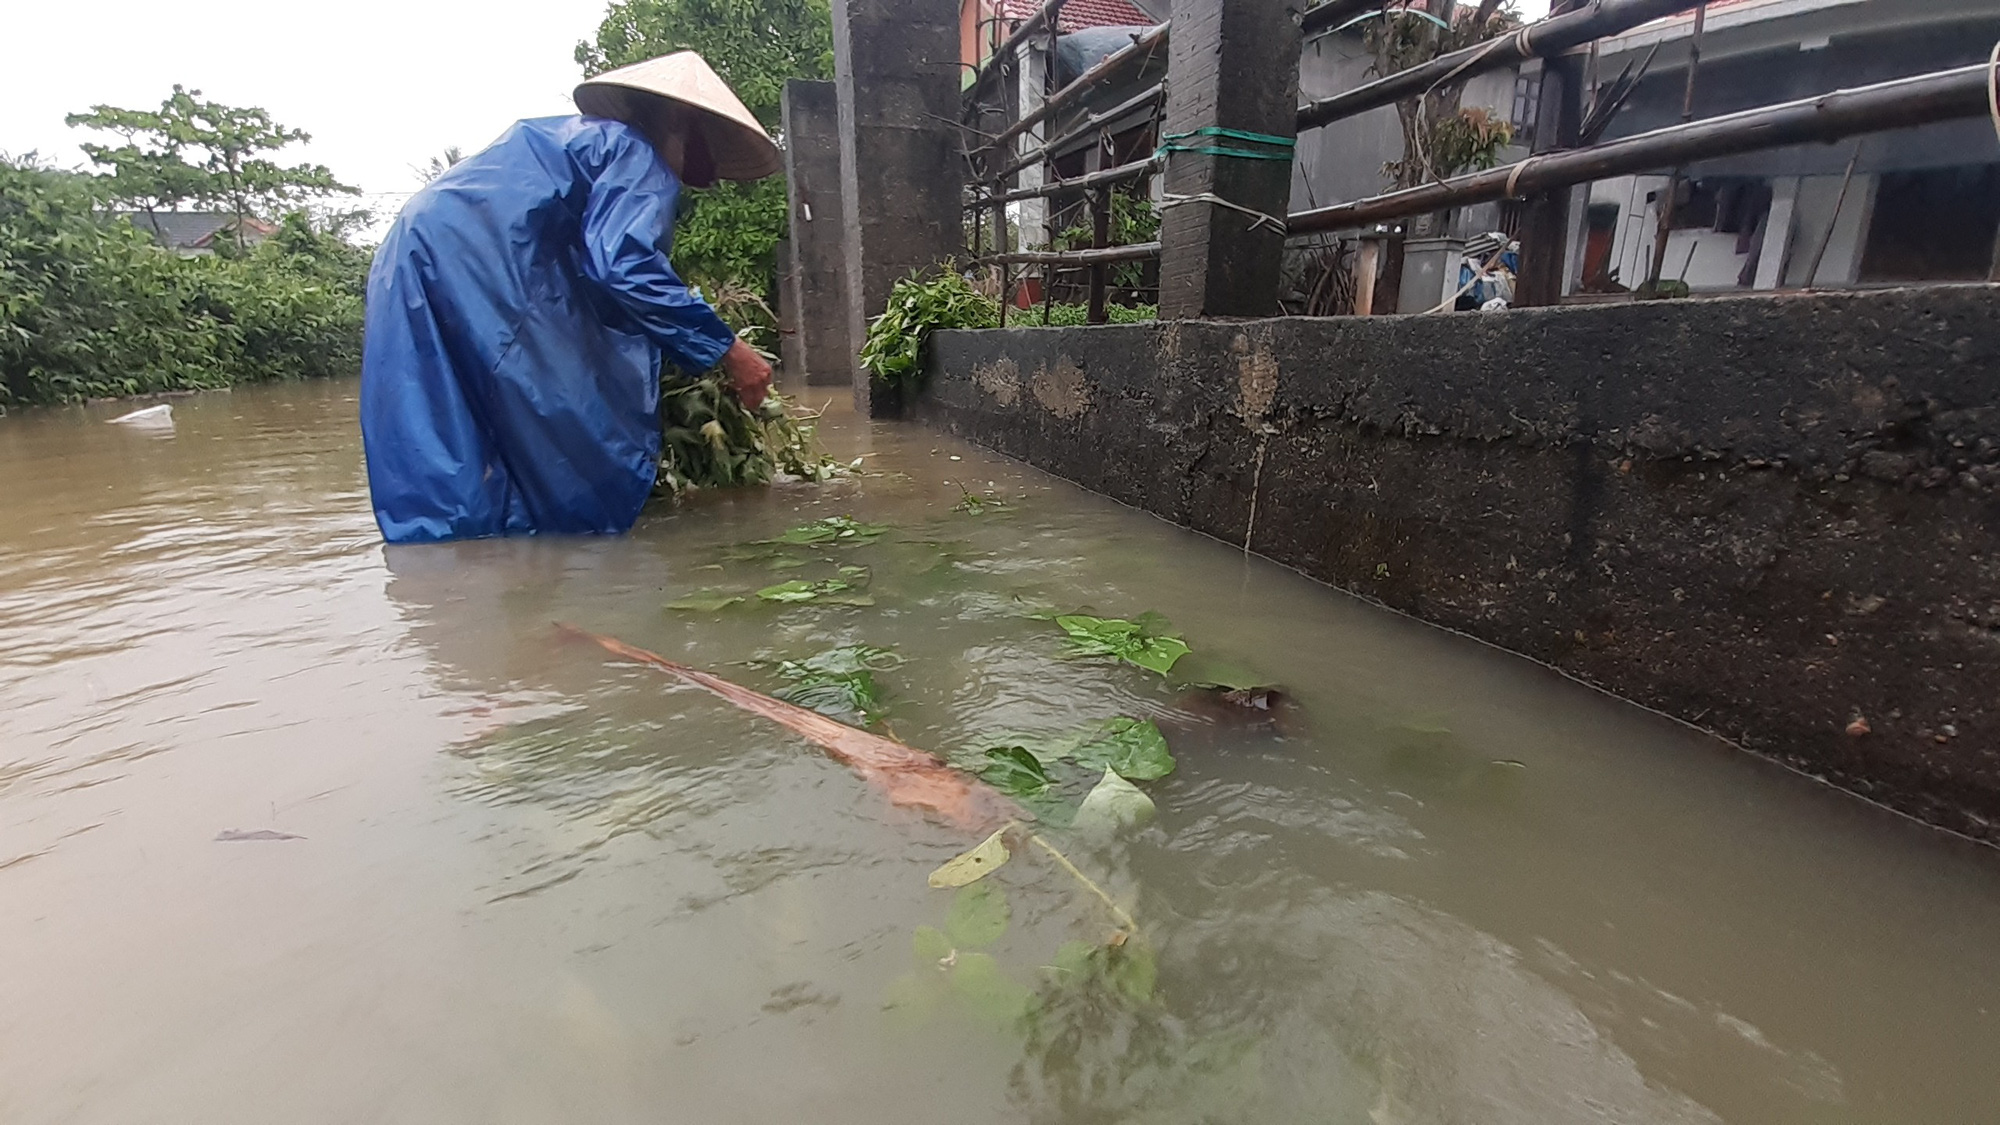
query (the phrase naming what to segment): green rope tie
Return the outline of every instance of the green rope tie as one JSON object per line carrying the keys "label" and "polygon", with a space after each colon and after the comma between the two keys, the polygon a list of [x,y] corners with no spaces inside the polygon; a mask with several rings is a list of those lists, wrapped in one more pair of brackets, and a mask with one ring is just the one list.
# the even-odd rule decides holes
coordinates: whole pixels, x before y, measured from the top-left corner
{"label": "green rope tie", "polygon": [[[1291,138],[1219,127],[1206,127],[1185,132],[1166,135],[1159,149],[1161,155],[1176,152],[1259,160],[1291,161],[1296,142]],[[1229,146],[1207,145],[1193,145],[1177,143],[1199,137],[1213,137],[1237,140],[1284,149],[1284,152],[1266,152]]]}

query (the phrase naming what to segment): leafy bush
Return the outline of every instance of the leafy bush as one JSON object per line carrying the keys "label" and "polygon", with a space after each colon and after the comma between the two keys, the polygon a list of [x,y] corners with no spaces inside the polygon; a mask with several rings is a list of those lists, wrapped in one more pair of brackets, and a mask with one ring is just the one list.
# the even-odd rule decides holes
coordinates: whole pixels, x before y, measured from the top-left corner
{"label": "leafy bush", "polygon": [[[1000,302],[980,291],[949,262],[932,279],[915,272],[899,281],[892,290],[884,313],[871,322],[859,359],[876,379],[914,391],[923,379],[923,347],[933,330],[999,327]],[[1088,309],[1082,304],[1059,303],[1008,312],[1009,327],[1070,327],[1088,324]],[[1108,305],[1106,318],[1112,324],[1146,322],[1157,318],[1157,306],[1128,306]]]}
{"label": "leafy bush", "polygon": [[916,272],[896,282],[889,296],[884,313],[872,320],[858,360],[877,379],[912,391],[922,384],[922,349],[932,330],[956,328],[989,328],[998,326],[999,303],[979,291],[948,261],[932,279]]}
{"label": "leafy bush", "polygon": [[19,160],[0,159],[0,407],[175,390],[220,387],[242,382],[348,373],[358,368],[367,253],[311,226],[302,215],[288,218],[274,237],[240,257],[182,258],[159,247],[124,220],[102,215],[102,182]]}

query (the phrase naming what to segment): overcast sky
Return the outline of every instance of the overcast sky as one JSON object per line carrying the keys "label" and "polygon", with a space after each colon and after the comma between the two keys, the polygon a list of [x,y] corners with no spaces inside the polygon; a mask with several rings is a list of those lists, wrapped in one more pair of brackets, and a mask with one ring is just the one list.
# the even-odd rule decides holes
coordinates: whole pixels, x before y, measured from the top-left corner
{"label": "overcast sky", "polygon": [[[440,0],[361,0],[309,5],[253,0],[201,0],[175,5],[120,0],[11,2],[0,41],[0,153],[38,151],[65,165],[80,164],[79,131],[64,127],[63,116],[99,103],[154,108],[178,81],[227,104],[263,106],[284,124],[310,131],[314,140],[291,158],[328,164],[340,178],[373,194],[373,203],[389,211],[418,184],[412,169],[450,145],[476,151],[518,118],[572,112],[568,94],[580,75],[571,55],[576,41],[592,34],[607,0],[488,0],[478,4]],[[1523,0],[1524,15],[1544,15],[1547,0]]]}
{"label": "overcast sky", "polygon": [[262,106],[281,122],[313,134],[312,144],[287,150],[288,163],[306,159],[328,165],[340,178],[373,193],[408,193],[418,185],[411,169],[451,145],[476,151],[517,118],[574,112],[568,94],[581,75],[571,56],[577,40],[592,35],[607,0],[487,0],[479,4],[438,0],[357,0],[311,5],[253,0],[200,0],[172,5],[117,0],[9,2],[0,41],[0,150],[16,155],[34,149],[66,165],[83,160],[74,143],[84,134],[63,125],[63,116],[98,103],[155,108],[177,81],[227,104]]}

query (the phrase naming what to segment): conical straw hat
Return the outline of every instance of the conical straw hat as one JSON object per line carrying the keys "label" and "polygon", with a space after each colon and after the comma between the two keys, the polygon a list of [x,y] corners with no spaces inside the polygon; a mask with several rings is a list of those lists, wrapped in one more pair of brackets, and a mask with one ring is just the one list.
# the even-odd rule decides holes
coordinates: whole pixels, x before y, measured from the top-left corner
{"label": "conical straw hat", "polygon": [[781,151],[732,90],[695,51],[682,51],[605,72],[577,86],[572,97],[582,113],[640,124],[660,110],[654,99],[663,98],[703,111],[707,127],[703,131],[720,179],[749,181],[770,175],[782,169]]}

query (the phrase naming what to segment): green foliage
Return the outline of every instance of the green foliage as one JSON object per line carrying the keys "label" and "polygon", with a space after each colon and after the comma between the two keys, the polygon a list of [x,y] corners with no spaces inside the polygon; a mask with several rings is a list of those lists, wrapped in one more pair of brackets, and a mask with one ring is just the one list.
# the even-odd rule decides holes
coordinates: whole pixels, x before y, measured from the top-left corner
{"label": "green foliage", "polygon": [[840,472],[819,446],[812,415],[797,412],[782,395],[771,394],[757,411],[746,410],[718,374],[691,380],[667,368],[661,396],[663,442],[656,491],[678,496],[694,488],[717,488],[769,484],[781,473],[805,480],[826,480]]}
{"label": "green foliage", "polygon": [[1113,769],[1107,767],[1098,783],[1085,797],[1077,809],[1073,825],[1079,831],[1108,835],[1122,829],[1139,826],[1150,820],[1155,812],[1154,801]]}
{"label": "green foliage", "polygon": [[1074,755],[1079,765],[1114,770],[1125,779],[1150,780],[1166,777],[1176,766],[1163,735],[1154,722],[1118,716],[1104,722],[1077,747]]}
{"label": "green foliage", "polygon": [[[936,330],[996,328],[1000,323],[1000,302],[983,293],[949,262],[929,276],[919,271],[899,280],[891,291],[884,313],[872,320],[859,357],[861,364],[877,379],[912,392],[922,386],[924,345]],[[1009,311],[1009,327],[1082,326],[1088,322],[1087,308],[1081,304],[1056,304]],[[1157,320],[1157,306],[1110,306],[1107,310],[1108,323],[1139,323]]]}
{"label": "green foliage", "polygon": [[861,523],[848,515],[828,517],[791,528],[779,536],[763,543],[785,545],[858,545],[872,542],[890,530],[889,525]]}
{"label": "green foliage", "polygon": [[0,406],[225,386],[242,382],[348,373],[357,367],[368,255],[297,214],[286,217],[276,235],[244,253],[185,259],[160,248],[122,219],[108,219],[98,209],[111,199],[106,179],[44,169],[29,160],[0,160]]}
{"label": "green foliage", "polygon": [[[1121,246],[1155,241],[1160,233],[1161,216],[1149,196],[1132,191],[1114,190],[1110,194],[1111,209],[1108,245]],[[1094,220],[1085,208],[1082,221],[1058,234],[1051,245],[1058,250],[1086,249],[1094,246]],[[1115,265],[1109,272],[1107,282],[1112,288],[1137,289],[1145,284],[1143,263],[1131,262]]]}
{"label": "green foliage", "polygon": [[921,386],[923,347],[932,332],[940,329],[997,327],[999,319],[999,302],[979,292],[949,261],[929,278],[919,271],[899,280],[891,290],[884,313],[872,320],[858,359],[874,378],[912,391]]}
{"label": "green foliage", "polygon": [[984,750],[984,761],[974,771],[986,782],[1002,792],[1017,798],[1037,797],[1047,792],[1051,783],[1047,769],[1031,750],[1021,746],[999,746]]}
{"label": "green foliage", "polygon": [[[833,69],[831,23],[827,0],[614,0],[593,39],[576,45],[575,59],[588,76],[686,48],[699,52],[769,130],[778,131],[783,83],[790,77],[831,78]],[[749,289],[769,300],[775,275],[775,244],[785,236],[787,209],[783,179],[773,177],[751,184],[726,183],[685,193],[675,233],[674,264],[685,280],[709,293],[731,284]]]}
{"label": "green foliage", "polygon": [[[1432,84],[1422,96],[1397,103],[1396,109],[1404,138],[1404,156],[1383,166],[1394,188],[1408,188],[1476,165],[1482,151],[1496,151],[1511,140],[1511,127],[1502,140],[1493,125],[1505,125],[1489,112],[1479,121],[1461,115],[1461,101],[1467,80],[1461,77]],[[1518,13],[1508,0],[1433,0],[1427,7],[1411,6],[1386,12],[1380,21],[1367,25],[1366,42],[1375,57],[1373,68],[1378,75],[1389,75],[1423,64],[1435,58],[1516,31],[1522,24]]]}
{"label": "green foliage", "polygon": [[766,587],[757,591],[755,596],[764,601],[785,604],[815,603],[832,605],[865,606],[874,604],[874,599],[864,592],[869,580],[869,572],[863,567],[842,566],[837,576],[817,581],[793,580]]}
{"label": "green foliage", "polygon": [[954,948],[962,950],[980,949],[997,942],[1007,931],[1011,915],[1009,903],[1004,891],[991,883],[981,882],[960,888],[954,895],[946,917],[943,933]]}
{"label": "green foliage", "polygon": [[1165,676],[1180,658],[1191,650],[1178,636],[1166,632],[1167,623],[1156,615],[1146,614],[1138,622],[1077,615],[1059,616],[1054,621],[1068,636],[1068,654],[1075,657],[1112,657]]}
{"label": "green foliage", "polygon": [[332,194],[358,194],[358,189],[339,182],[325,165],[280,165],[265,155],[311,139],[306,132],[278,124],[263,108],[230,106],[202,99],[201,92],[176,84],[157,111],[135,110],[101,104],[66,118],[67,125],[111,133],[120,139],[116,144],[85,143],[80,146],[95,164],[111,169],[104,178],[111,198],[148,212],[193,204],[230,210],[236,215],[235,240],[239,250],[245,245],[242,222],[246,217],[294,209]]}
{"label": "green foliage", "polygon": [[[1009,311],[1009,327],[1080,327],[1088,324],[1088,310],[1086,305],[1073,303],[1052,303],[1046,307],[1038,305],[1025,310]],[[1123,324],[1151,322],[1157,319],[1157,305],[1136,305],[1132,306],[1109,304],[1107,308],[1107,322],[1111,324]]]}

